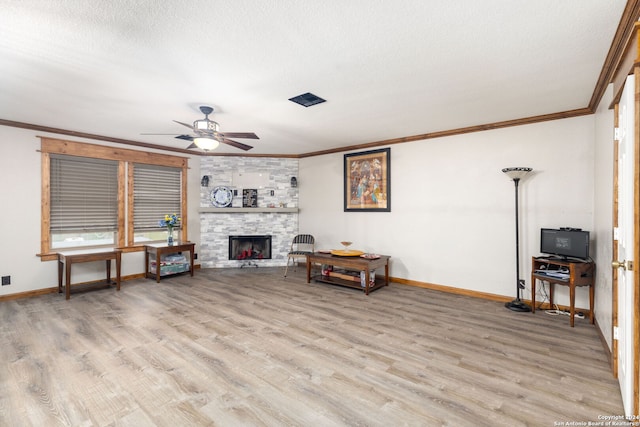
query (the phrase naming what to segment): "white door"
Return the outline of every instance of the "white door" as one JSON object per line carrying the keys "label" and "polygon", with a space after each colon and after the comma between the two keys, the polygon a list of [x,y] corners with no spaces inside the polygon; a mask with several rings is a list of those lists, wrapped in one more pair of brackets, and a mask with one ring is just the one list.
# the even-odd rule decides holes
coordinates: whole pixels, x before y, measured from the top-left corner
{"label": "white door", "polygon": [[630,74],[627,78],[619,104],[618,159],[618,228],[615,234],[617,240],[618,260],[622,265],[618,270],[618,299],[617,303],[618,319],[618,377],[625,411],[625,415],[632,415],[634,410],[634,348],[636,331],[634,331],[634,310],[635,292],[633,280],[633,273],[628,266],[633,257],[634,230],[633,217],[634,185],[634,169],[635,119],[634,115],[635,109],[634,97],[635,89],[635,76]]}

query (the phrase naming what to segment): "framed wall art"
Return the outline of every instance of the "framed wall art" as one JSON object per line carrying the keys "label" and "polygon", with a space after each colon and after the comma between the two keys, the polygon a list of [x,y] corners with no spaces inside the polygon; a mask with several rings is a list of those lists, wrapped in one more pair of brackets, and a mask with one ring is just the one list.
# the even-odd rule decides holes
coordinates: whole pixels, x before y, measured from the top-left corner
{"label": "framed wall art", "polygon": [[390,148],[381,149],[344,155],[344,211],[364,211],[391,212],[390,187]]}

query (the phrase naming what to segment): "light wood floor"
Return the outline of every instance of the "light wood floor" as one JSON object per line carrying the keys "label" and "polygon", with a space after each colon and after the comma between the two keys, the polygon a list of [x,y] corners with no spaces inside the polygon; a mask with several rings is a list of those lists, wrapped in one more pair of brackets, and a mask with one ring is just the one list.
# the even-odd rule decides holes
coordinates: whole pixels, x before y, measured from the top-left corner
{"label": "light wood floor", "polygon": [[618,385],[611,372],[595,328],[585,320],[576,320],[576,328],[570,328],[567,316],[510,312],[499,303],[394,284],[366,296],[357,290],[306,282],[302,268],[283,279],[280,267],[197,271],[195,277],[179,276],[160,282],[143,279],[123,283],[121,291],[106,289],[74,293],[68,302],[60,293],[0,303],[0,425],[5,426],[295,426],[554,426],[554,422],[598,421],[600,415],[617,415],[623,413]]}

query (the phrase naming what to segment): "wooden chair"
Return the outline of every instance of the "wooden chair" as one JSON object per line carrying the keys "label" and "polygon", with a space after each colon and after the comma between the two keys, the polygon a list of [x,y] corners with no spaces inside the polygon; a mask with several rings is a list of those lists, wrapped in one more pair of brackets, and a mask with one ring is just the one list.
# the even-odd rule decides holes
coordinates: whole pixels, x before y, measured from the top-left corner
{"label": "wooden chair", "polygon": [[307,234],[299,234],[294,237],[291,244],[290,250],[288,253],[287,264],[285,270],[284,277],[286,277],[288,271],[289,263],[292,259],[294,264],[294,269],[296,268],[297,264],[299,258],[304,258],[306,261],[306,255],[314,252],[314,246],[315,240],[313,235]]}

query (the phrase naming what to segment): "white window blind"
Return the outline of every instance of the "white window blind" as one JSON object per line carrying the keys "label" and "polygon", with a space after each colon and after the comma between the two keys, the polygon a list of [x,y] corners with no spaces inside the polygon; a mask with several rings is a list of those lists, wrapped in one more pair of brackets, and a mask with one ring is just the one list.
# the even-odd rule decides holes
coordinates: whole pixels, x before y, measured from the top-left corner
{"label": "white window blind", "polygon": [[50,160],[50,229],[52,233],[60,233],[86,231],[94,232],[99,231],[117,231],[118,207],[118,161],[52,154]]}
{"label": "white window blind", "polygon": [[134,231],[138,232],[164,229],[158,223],[167,214],[174,214],[181,215],[181,168],[135,163],[133,167],[134,183]]}

